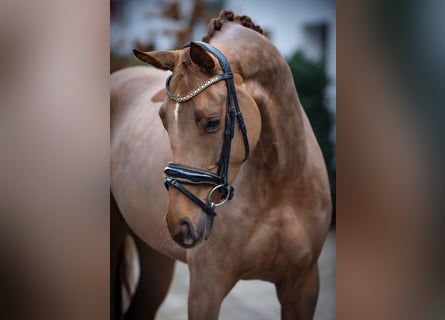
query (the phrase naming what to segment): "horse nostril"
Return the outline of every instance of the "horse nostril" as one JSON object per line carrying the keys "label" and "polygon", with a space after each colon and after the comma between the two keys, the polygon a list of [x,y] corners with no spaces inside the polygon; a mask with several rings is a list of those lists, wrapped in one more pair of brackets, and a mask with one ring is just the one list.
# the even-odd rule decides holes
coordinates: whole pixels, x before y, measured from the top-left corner
{"label": "horse nostril", "polygon": [[180,221],[180,232],[174,236],[174,240],[180,244],[186,247],[190,247],[194,245],[197,241],[198,238],[194,227],[192,223],[188,217],[184,218]]}
{"label": "horse nostril", "polygon": [[189,219],[190,218],[185,218],[180,221],[181,229],[181,230],[184,235],[188,235],[190,233],[190,229],[193,228],[193,227]]}

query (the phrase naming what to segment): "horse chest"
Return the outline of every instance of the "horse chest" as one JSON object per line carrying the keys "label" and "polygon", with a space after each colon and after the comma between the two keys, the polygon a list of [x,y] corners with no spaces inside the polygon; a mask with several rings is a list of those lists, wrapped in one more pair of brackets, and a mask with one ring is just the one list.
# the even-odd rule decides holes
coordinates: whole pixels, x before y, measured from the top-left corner
{"label": "horse chest", "polygon": [[310,251],[310,244],[307,240],[307,236],[301,224],[294,216],[286,216],[287,209],[280,208],[276,210],[270,210],[269,218],[266,218],[247,229],[244,233],[244,241],[242,245],[238,246],[239,254],[239,264],[241,268],[242,279],[261,279],[269,281],[274,281],[290,270],[294,270],[305,264]]}

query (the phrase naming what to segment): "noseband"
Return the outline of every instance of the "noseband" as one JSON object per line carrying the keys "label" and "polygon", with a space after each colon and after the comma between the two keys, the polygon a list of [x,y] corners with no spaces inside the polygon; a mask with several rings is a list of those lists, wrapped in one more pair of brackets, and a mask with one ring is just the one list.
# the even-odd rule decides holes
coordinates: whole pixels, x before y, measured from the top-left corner
{"label": "noseband", "polygon": [[[213,84],[221,80],[225,80],[227,91],[225,123],[224,139],[216,174],[209,171],[173,162],[169,162],[164,171],[165,177],[165,185],[167,189],[172,186],[179,190],[203,210],[212,220],[216,215],[214,209],[232,199],[234,192],[234,187],[228,183],[228,174],[231,145],[234,135],[236,118],[238,120],[239,126],[242,134],[245,148],[245,156],[244,161],[248,158],[249,152],[249,145],[247,137],[247,131],[238,102],[232,73],[230,65],[227,59],[219,50],[207,43],[199,41],[194,42],[194,43],[215,56],[219,62],[223,72],[211,78],[195,89],[183,95],[176,95],[172,93],[169,86],[171,78],[171,74],[168,78],[166,84],[166,91],[169,98],[178,103],[188,101]],[[200,199],[186,188],[184,184],[198,185],[196,184],[208,185],[212,187],[205,202]],[[216,192],[222,193],[222,199],[216,204],[212,199]],[[183,47],[189,47],[189,44]]]}

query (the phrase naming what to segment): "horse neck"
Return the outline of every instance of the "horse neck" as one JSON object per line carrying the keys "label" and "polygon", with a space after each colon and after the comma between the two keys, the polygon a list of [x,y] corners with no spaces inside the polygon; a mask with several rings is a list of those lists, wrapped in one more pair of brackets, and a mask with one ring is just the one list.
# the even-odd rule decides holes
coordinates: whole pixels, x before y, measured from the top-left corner
{"label": "horse neck", "polygon": [[285,65],[274,66],[269,70],[264,70],[264,73],[257,75],[252,81],[246,81],[249,92],[256,102],[260,111],[262,122],[262,129],[258,145],[253,154],[256,158],[256,164],[265,168],[270,177],[280,182],[288,180],[293,180],[300,175],[305,163],[306,153],[306,146],[301,107],[289,68]]}
{"label": "horse neck", "polygon": [[[288,181],[293,181],[301,175],[306,163],[307,153],[306,149],[305,130],[303,123],[303,113],[295,87],[292,74],[286,62],[270,41],[253,31],[242,27],[231,27],[224,37],[220,36],[218,40],[225,39],[219,44],[225,47],[235,73],[239,72],[243,78],[248,91],[258,105],[262,120],[262,129],[259,141],[249,160],[246,164],[256,175],[265,174],[264,180],[270,183],[284,183]],[[241,40],[244,32],[247,39]]]}

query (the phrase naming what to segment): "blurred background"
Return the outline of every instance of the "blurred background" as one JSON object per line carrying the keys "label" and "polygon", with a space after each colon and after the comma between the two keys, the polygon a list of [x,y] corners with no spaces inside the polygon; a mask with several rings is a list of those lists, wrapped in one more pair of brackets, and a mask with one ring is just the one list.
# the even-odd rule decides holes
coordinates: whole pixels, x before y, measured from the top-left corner
{"label": "blurred background", "polygon": [[[119,10],[123,13],[123,7],[107,0],[47,0],[41,1],[3,0],[0,12],[0,148],[1,152],[0,173],[0,303],[2,319],[109,319],[109,97],[110,51]],[[336,306],[337,318],[344,320],[445,319],[444,176],[445,99],[444,80],[445,71],[444,2],[439,0],[338,0],[337,81],[329,74],[327,80],[337,88],[336,146],[335,164],[339,167],[337,203],[336,240]],[[250,15],[263,27],[281,51],[280,33],[273,31],[278,25],[311,17],[296,1],[272,1],[266,13],[260,16],[262,3],[244,0],[233,4],[233,9]],[[296,25],[290,27],[287,42],[292,43],[300,32]],[[292,13],[291,19],[273,13],[283,8]],[[301,47],[294,45],[289,53],[282,53],[288,58]],[[305,2],[307,8],[320,1]],[[166,47],[174,46],[176,41],[171,41]],[[270,27],[267,17],[274,21]],[[188,1],[180,1],[180,8]],[[127,25],[134,19],[126,18]]]}
{"label": "blurred background", "polygon": [[[286,1],[247,0],[243,1],[225,0],[111,0],[110,15],[110,71],[113,72],[125,67],[140,64],[132,55],[132,49],[137,48],[144,51],[161,50],[173,50],[192,40],[200,40],[207,30],[207,26],[210,19],[217,16],[222,9],[230,9],[238,15],[249,15],[254,22],[262,27],[265,34],[276,46],[290,66],[301,102],[310,120],[323,153],[328,170],[334,207],[332,227],[320,260],[321,278],[321,292],[316,315],[316,319],[322,320],[335,319],[335,188],[336,172],[335,149],[336,129],[335,125],[336,103],[336,0],[290,0]],[[278,319],[281,313],[273,284],[257,281],[241,281],[227,297],[222,307],[220,319]],[[174,281],[168,296],[158,313],[157,319],[187,319],[187,310],[188,271],[186,265],[177,262]]]}

